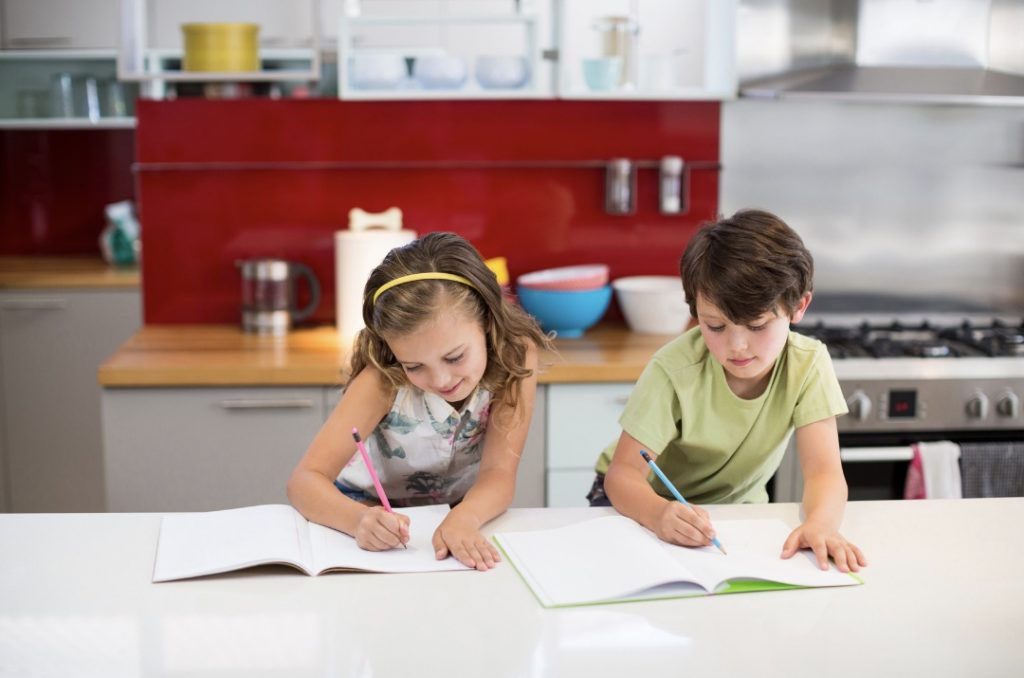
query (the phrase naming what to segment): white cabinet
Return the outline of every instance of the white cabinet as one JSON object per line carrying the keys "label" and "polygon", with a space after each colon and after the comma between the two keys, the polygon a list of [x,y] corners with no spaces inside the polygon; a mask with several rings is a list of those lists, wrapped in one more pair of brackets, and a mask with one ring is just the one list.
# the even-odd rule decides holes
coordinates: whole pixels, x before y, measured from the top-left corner
{"label": "white cabinet", "polygon": [[310,47],[313,20],[310,2],[295,2],[287,0],[218,0],[214,3],[207,0],[148,0],[148,14],[149,46],[158,49],[182,49],[181,25],[185,23],[208,22],[238,22],[255,23],[259,25],[259,42],[262,47]]}
{"label": "white cabinet", "polygon": [[107,509],[111,511],[208,511],[264,503],[287,503],[285,488],[288,477],[325,420],[325,387],[192,388],[107,388],[102,391],[102,412]]}
{"label": "white cabinet", "polygon": [[114,49],[118,42],[120,0],[3,0],[3,33],[2,48],[7,49]]}
{"label": "white cabinet", "polygon": [[736,97],[737,85],[735,50],[736,0],[559,0],[558,33],[559,64],[557,94],[564,98],[617,99],[726,99]]}
{"label": "white cabinet", "polygon": [[594,467],[601,452],[606,446],[617,440],[621,432],[618,419],[633,388],[632,383],[576,383],[572,384],[551,384],[547,386],[546,425],[546,505],[552,507],[587,506],[586,496],[594,479]]}
{"label": "white cabinet", "polygon": [[356,0],[348,2],[341,16],[337,33],[339,96],[345,99],[423,99],[542,98],[551,96],[551,66],[541,56],[551,48],[550,3],[538,0]]}
{"label": "white cabinet", "polygon": [[99,364],[141,325],[140,293],[135,289],[91,291],[53,290],[11,290],[0,293],[0,433],[0,469],[6,470],[6,478],[0,478],[0,508],[20,512],[103,512],[104,500],[100,414],[100,390],[96,375]]}

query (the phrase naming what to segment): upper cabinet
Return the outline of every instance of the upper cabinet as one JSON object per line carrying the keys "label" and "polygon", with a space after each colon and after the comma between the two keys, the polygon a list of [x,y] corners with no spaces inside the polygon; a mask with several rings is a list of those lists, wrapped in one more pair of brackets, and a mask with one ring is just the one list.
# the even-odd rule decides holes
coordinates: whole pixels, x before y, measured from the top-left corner
{"label": "upper cabinet", "polygon": [[736,95],[735,38],[736,0],[346,0],[341,9],[337,41],[340,97],[356,99],[439,98],[475,98],[704,99],[727,99]]}
{"label": "upper cabinet", "polygon": [[118,46],[119,14],[119,0],[18,0],[2,0],[2,49],[114,49]]}
{"label": "upper cabinet", "polygon": [[348,0],[343,7],[337,30],[339,94],[344,99],[372,99],[538,98],[551,96],[551,64],[542,58],[552,53],[551,2],[536,0]]}
{"label": "upper cabinet", "polygon": [[563,0],[557,2],[558,58],[557,92],[563,98],[629,99],[727,99],[735,96],[737,87],[734,28],[736,19],[736,2],[732,0]]}

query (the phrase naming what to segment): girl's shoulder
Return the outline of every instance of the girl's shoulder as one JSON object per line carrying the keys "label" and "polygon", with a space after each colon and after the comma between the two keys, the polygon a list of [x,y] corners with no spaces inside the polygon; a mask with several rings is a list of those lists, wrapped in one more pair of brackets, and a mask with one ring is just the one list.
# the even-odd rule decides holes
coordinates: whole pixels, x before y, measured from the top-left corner
{"label": "girl's shoulder", "polygon": [[378,368],[372,365],[368,365],[357,374],[351,378],[343,388],[344,396],[375,401],[377,406],[390,409],[395,400],[398,391]]}

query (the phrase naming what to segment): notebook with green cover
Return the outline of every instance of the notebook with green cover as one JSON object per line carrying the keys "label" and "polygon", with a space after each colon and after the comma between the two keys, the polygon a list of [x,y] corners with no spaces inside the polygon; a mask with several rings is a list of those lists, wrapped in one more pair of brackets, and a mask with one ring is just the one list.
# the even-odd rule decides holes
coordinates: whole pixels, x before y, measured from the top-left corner
{"label": "notebook with green cover", "polygon": [[544,607],[560,607],[810,587],[852,586],[864,582],[854,575],[840,572],[832,565],[828,571],[819,570],[810,552],[801,552],[786,560],[779,558],[782,546],[791,529],[780,520],[715,520],[716,533],[729,554],[724,555],[713,547],[689,548],[668,544],[631,519],[617,515],[593,519],[554,529],[498,533],[493,536],[495,541]]}

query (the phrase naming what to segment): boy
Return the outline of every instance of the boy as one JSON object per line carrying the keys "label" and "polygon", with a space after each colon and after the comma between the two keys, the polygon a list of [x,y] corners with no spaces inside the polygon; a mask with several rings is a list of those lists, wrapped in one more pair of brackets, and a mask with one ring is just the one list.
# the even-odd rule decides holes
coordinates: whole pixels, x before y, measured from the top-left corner
{"label": "boy", "polygon": [[804,523],[793,531],[783,545],[782,558],[791,557],[799,548],[811,548],[823,570],[830,555],[841,571],[856,571],[867,563],[861,551],[838,533],[848,492],[840,462],[836,417],[848,411],[824,344],[789,330],[806,312],[812,296],[813,261],[798,235],[772,213],[747,209],[703,228],[689,243],[679,264],[685,293],[697,326],[658,350],[642,374],[619,421],[623,430],[618,442],[604,451],[596,466],[598,474],[589,498],[592,505],[611,505],[669,542],[688,546],[707,545],[715,534],[705,510],[674,501],[670,493],[652,476],[639,451],[646,449],[687,500],[695,503],[767,502],[766,484],[778,467],[794,429],[804,481]]}

